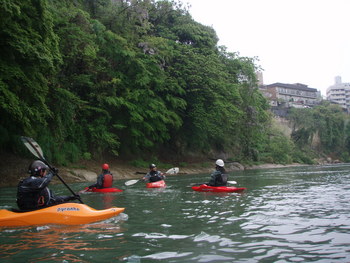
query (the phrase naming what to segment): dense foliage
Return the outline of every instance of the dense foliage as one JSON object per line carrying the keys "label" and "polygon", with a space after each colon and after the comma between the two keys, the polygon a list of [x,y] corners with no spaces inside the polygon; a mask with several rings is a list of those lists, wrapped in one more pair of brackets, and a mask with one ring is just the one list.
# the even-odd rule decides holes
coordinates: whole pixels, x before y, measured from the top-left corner
{"label": "dense foliage", "polygon": [[15,152],[19,135],[26,135],[35,138],[44,149],[48,158],[62,164],[93,156],[98,158],[107,153],[124,157],[146,158],[168,155],[182,157],[188,155],[213,154],[223,152],[237,160],[285,162],[293,161],[286,151],[294,151],[294,142],[282,143],[287,138],[272,133],[267,103],[257,88],[255,59],[242,57],[237,53],[227,52],[226,48],[217,45],[218,39],[214,30],[193,20],[182,2],[146,0],[27,0],[2,0],[0,8],[1,21],[0,26],[0,150]]}
{"label": "dense foliage", "polygon": [[349,115],[344,113],[341,107],[337,105],[333,105],[328,102],[324,102],[323,104],[311,109],[292,109],[289,115],[289,118],[293,126],[292,138],[298,148],[308,151],[309,153],[314,152],[314,155],[320,154],[325,156],[329,156],[334,159],[339,158],[341,161],[350,162],[350,130]]}

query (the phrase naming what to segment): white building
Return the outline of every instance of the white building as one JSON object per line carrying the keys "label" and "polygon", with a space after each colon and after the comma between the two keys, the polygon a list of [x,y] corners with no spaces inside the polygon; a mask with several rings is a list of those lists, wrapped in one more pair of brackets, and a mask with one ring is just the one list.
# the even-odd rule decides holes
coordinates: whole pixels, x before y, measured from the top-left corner
{"label": "white building", "polygon": [[326,94],[327,100],[334,103],[339,104],[341,107],[349,112],[350,106],[350,83],[342,83],[341,77],[337,76],[336,78],[335,76],[335,84],[327,88]]}

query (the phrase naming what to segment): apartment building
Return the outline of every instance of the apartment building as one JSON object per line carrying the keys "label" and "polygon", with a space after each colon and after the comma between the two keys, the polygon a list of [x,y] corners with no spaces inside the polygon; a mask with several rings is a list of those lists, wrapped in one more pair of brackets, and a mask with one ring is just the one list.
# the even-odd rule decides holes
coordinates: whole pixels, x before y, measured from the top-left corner
{"label": "apartment building", "polygon": [[327,88],[326,93],[327,100],[333,103],[339,104],[342,108],[348,112],[350,111],[350,83],[342,83],[342,80],[340,76],[336,76],[334,85],[331,86]]}
{"label": "apartment building", "polygon": [[265,97],[269,99],[271,106],[278,106],[284,103],[288,107],[294,107],[298,108],[307,107],[312,107],[316,105],[320,102],[321,98],[320,92],[316,89],[310,88],[306,85],[300,83],[292,84],[276,83],[272,83],[274,84],[267,85],[260,87],[261,92],[263,93]]}

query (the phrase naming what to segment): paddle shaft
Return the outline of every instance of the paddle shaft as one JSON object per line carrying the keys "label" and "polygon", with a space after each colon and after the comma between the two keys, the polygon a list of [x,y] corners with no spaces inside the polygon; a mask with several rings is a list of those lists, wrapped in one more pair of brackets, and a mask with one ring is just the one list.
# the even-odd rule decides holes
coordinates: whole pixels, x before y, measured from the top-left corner
{"label": "paddle shaft", "polygon": [[[26,141],[30,144],[37,154],[37,155],[40,159],[42,161],[48,166],[51,171],[53,171],[53,169],[52,167],[45,159],[40,153],[40,152],[33,144],[30,140],[26,139]],[[80,197],[81,196],[76,195],[74,192],[66,183],[58,174],[59,173],[55,173],[55,174],[59,179],[67,188],[80,202],[80,203],[84,204]]]}

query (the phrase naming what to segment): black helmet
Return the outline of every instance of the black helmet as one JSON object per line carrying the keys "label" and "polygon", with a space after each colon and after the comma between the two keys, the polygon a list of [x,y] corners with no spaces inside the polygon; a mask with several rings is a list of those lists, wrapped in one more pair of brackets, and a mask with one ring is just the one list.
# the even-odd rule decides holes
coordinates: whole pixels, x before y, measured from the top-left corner
{"label": "black helmet", "polygon": [[29,167],[28,170],[29,174],[31,174],[33,176],[40,176],[42,170],[48,170],[48,166],[43,162],[39,160],[35,160],[37,161],[32,162]]}
{"label": "black helmet", "polygon": [[157,166],[154,164],[150,164],[149,167],[151,169],[155,168]]}

